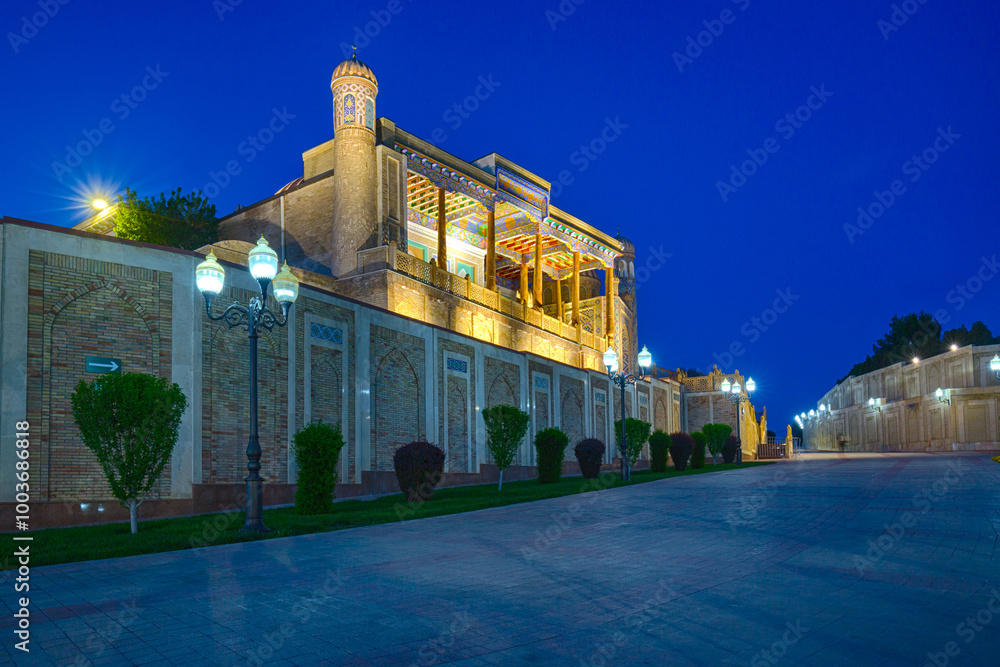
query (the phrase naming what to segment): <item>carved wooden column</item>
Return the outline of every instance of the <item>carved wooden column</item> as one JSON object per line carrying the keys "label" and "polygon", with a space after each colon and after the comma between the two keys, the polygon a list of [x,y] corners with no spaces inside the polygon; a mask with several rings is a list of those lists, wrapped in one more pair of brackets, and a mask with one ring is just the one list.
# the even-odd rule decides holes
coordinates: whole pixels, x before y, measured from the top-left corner
{"label": "carved wooden column", "polygon": [[563,321],[562,294],[562,279],[556,279],[556,304],[557,318],[561,322]]}
{"label": "carved wooden column", "polygon": [[495,212],[492,206],[488,211],[487,222],[487,244],[485,265],[486,279],[486,289],[491,290],[496,290],[496,243]]}
{"label": "carved wooden column", "polygon": [[437,242],[438,246],[437,251],[438,263],[438,267],[446,271],[448,267],[447,262],[447,248],[446,244],[447,236],[446,207],[446,189],[439,186],[438,191],[438,206],[437,227],[438,237]]}
{"label": "carved wooden column", "polygon": [[[608,344],[613,345],[615,329],[614,314],[614,295],[616,291],[615,282],[615,278],[613,266],[606,269],[605,293],[606,317],[606,334],[608,338]],[[623,349],[622,353],[626,352]]]}
{"label": "carved wooden column", "polygon": [[571,289],[572,315],[572,323],[575,327],[580,325],[580,301],[579,297],[580,287],[580,253],[574,250],[573,257]]}
{"label": "carved wooden column", "polygon": [[542,310],[543,304],[543,289],[542,254],[542,234],[536,231],[535,240],[535,249],[534,272],[533,284],[534,302],[535,309]]}
{"label": "carved wooden column", "polygon": [[528,302],[528,266],[525,262],[520,265],[520,292],[521,304],[526,306]]}

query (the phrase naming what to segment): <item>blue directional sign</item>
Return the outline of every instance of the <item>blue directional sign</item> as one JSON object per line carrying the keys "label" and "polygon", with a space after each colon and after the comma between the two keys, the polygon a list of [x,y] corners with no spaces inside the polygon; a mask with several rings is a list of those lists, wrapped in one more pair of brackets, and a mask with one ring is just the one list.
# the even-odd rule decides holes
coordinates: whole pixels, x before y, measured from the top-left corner
{"label": "blue directional sign", "polygon": [[121,365],[121,360],[117,359],[91,356],[86,356],[86,372],[95,373],[120,373]]}

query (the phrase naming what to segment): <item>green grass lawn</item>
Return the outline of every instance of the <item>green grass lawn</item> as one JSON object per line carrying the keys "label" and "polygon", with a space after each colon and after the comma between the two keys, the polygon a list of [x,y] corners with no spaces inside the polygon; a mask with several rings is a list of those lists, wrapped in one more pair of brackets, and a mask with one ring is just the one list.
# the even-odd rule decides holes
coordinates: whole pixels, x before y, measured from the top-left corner
{"label": "green grass lawn", "polygon": [[[243,526],[244,512],[238,511],[139,522],[139,534],[131,535],[128,522],[101,525],[48,529],[19,534],[31,536],[31,567],[187,549],[196,547],[306,534],[465,512],[659,480],[672,477],[736,469],[734,464],[714,466],[707,462],[704,468],[696,470],[689,468],[683,472],[653,473],[649,471],[633,471],[631,481],[623,484],[616,473],[605,473],[596,481],[571,476],[553,484],[541,484],[534,480],[506,482],[501,492],[492,484],[437,489],[430,500],[418,505],[407,503],[401,493],[370,500],[346,500],[335,504],[332,514],[305,516],[296,515],[294,508],[273,509],[264,511],[264,523],[272,530],[264,535],[243,535],[237,532]],[[13,569],[18,565],[10,555],[21,542],[15,543],[11,533],[0,536],[4,558],[0,559],[0,570]],[[768,464],[764,462],[746,462],[744,468]]]}

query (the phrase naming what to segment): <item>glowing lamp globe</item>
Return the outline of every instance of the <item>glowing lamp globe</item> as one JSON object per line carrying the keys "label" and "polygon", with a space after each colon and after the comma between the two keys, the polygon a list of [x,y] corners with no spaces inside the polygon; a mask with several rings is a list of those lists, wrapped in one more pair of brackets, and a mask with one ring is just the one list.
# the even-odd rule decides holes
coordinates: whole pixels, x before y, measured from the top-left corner
{"label": "glowing lamp globe", "polygon": [[731,388],[731,384],[728,378],[723,380],[720,388],[723,393],[729,393]]}
{"label": "glowing lamp globe", "polygon": [[741,385],[738,383],[733,383],[731,391],[734,394],[740,394],[741,390]]}
{"label": "glowing lamp globe", "polygon": [[746,386],[746,392],[750,393],[754,392],[756,388],[756,384],[752,377],[747,379]]}
{"label": "glowing lamp globe", "polygon": [[275,299],[280,303],[294,303],[298,296],[299,284],[299,280],[291,271],[286,261],[281,269],[274,278],[272,284]]}
{"label": "glowing lamp globe", "polygon": [[819,408],[820,413],[825,412],[826,408],[825,404],[821,404]]}
{"label": "glowing lamp globe", "polygon": [[203,262],[197,266],[195,273],[196,275],[196,284],[200,292],[206,295],[215,296],[220,292],[223,286],[225,273],[224,268],[218,263],[215,254],[211,250]]}
{"label": "glowing lamp globe", "polygon": [[610,345],[603,355],[603,359],[604,365],[608,368],[609,372],[616,372],[618,369],[618,357],[614,349]]}
{"label": "glowing lamp globe", "polygon": [[1000,355],[995,355],[990,362],[990,367],[991,371],[995,372],[1000,372]]}
{"label": "glowing lamp globe", "polygon": [[638,355],[638,361],[639,365],[643,368],[649,368],[652,363],[652,355],[648,350],[645,345],[642,350]]}
{"label": "glowing lamp globe", "polygon": [[255,279],[269,281],[273,279],[278,271],[278,258],[276,253],[269,245],[262,234],[253,250],[250,251],[248,258],[248,265],[251,273]]}
{"label": "glowing lamp globe", "polygon": [[815,417],[815,410],[813,410],[811,409],[808,414],[809,414],[810,419],[811,418]]}
{"label": "glowing lamp globe", "polygon": [[807,418],[806,417],[806,415],[804,412],[800,414],[800,418],[803,419]]}
{"label": "glowing lamp globe", "polygon": [[868,403],[868,404],[870,407],[874,407],[875,403],[875,399],[873,398],[869,398]]}
{"label": "glowing lamp globe", "polygon": [[942,398],[944,394],[943,390],[939,387],[935,392],[935,396],[939,399],[941,399]]}

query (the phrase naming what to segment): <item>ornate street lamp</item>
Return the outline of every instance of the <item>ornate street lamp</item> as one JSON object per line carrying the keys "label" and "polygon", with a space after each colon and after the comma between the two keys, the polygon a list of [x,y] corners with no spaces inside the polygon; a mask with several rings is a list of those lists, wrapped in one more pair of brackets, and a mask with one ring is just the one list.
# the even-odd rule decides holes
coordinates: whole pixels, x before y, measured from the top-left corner
{"label": "ornate street lamp", "polygon": [[950,399],[946,397],[946,393],[943,389],[939,387],[935,392],[936,398],[942,403],[950,404]]}
{"label": "ornate street lamp", "polygon": [[[299,281],[291,272],[286,262],[279,272],[277,255],[262,235],[254,249],[249,253],[248,266],[259,287],[260,296],[251,298],[247,306],[236,303],[230,304],[221,315],[216,316],[211,313],[212,300],[221,292],[224,282],[225,272],[212,251],[196,269],[196,285],[205,298],[206,313],[212,321],[222,320],[231,328],[246,326],[249,334],[250,346],[250,433],[246,454],[248,460],[245,523],[240,532],[266,532],[270,530],[263,524],[263,479],[259,476],[261,451],[258,432],[257,361],[258,328],[271,330],[276,326],[283,327],[288,323],[288,312],[298,295]],[[282,313],[280,320],[266,305],[269,287],[273,284],[274,297],[280,304]]]}
{"label": "ornate street lamp", "polygon": [[990,369],[995,375],[998,381],[1000,378],[1000,354],[996,354],[990,362]]}
{"label": "ornate street lamp", "polygon": [[746,383],[746,394],[744,395],[739,383],[730,383],[729,379],[725,378],[720,386],[721,390],[728,400],[736,405],[737,411],[736,419],[737,425],[737,442],[738,446],[737,455],[737,464],[739,467],[742,463],[741,416],[741,403],[745,402],[750,404],[750,396],[756,388],[755,383],[751,376]]}
{"label": "ornate street lamp", "polygon": [[652,356],[645,346],[638,355],[639,375],[627,374],[618,371],[618,355],[610,345],[603,355],[603,361],[608,371],[608,375],[612,383],[621,389],[621,412],[622,416],[621,423],[621,480],[630,480],[630,465],[627,448],[626,432],[625,388],[629,384],[633,384],[644,379],[646,369],[652,365]]}

